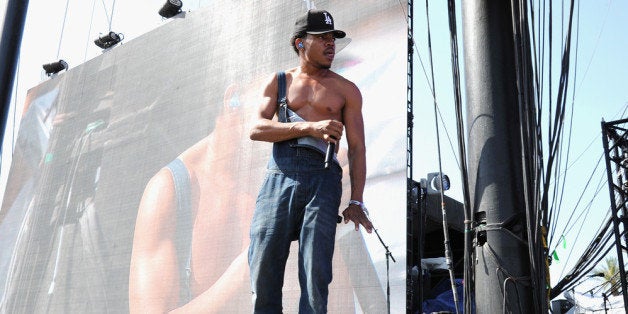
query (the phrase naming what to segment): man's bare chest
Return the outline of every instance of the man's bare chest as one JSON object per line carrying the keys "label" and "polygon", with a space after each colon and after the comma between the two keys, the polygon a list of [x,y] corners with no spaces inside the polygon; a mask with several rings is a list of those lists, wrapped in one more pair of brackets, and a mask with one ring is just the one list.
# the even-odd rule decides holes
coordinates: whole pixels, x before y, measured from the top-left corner
{"label": "man's bare chest", "polygon": [[318,85],[319,86],[296,86],[289,88],[287,97],[289,108],[295,112],[304,119],[308,121],[314,121],[328,119],[340,119],[345,100],[341,93],[327,87]]}

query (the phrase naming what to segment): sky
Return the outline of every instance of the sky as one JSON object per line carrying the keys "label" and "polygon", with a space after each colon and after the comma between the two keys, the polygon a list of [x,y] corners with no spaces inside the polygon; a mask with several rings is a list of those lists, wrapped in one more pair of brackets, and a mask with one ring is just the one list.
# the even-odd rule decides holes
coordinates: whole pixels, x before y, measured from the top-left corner
{"label": "sky", "polygon": [[[626,83],[628,64],[625,60],[628,37],[624,33],[628,26],[628,2],[616,0],[580,0],[577,59],[572,61],[572,75],[570,79],[568,120],[565,126],[565,143],[571,131],[570,162],[565,178],[566,187],[552,244],[561,258],[550,267],[553,283],[567,272],[592,238],[609,211],[609,195],[605,185],[595,196],[595,188],[601,180],[605,181],[605,167],[603,163],[596,167],[598,158],[603,154],[600,122],[620,119],[628,102],[628,89]],[[159,0],[140,0],[126,1],[104,0],[30,0],[22,44],[15,89],[3,146],[3,157],[0,184],[5,185],[12,150],[27,90],[48,79],[43,72],[41,65],[63,59],[73,68],[101,54],[102,50],[94,45],[94,39],[110,31],[124,34],[123,44],[170,21],[161,18],[157,13],[165,1]],[[443,172],[451,178],[452,188],[446,193],[455,199],[462,200],[459,172],[457,162],[456,126],[451,83],[451,67],[449,33],[446,1],[431,1],[429,11],[437,104],[440,112],[439,129]],[[426,177],[427,173],[438,171],[439,165],[434,114],[434,101],[429,90],[429,49],[427,45],[427,30],[425,2],[415,1],[414,22],[416,49],[414,55],[414,152],[412,177],[416,180]],[[183,0],[183,11],[193,11],[208,4],[211,0]],[[463,47],[460,1],[457,1],[458,34],[459,48]],[[464,70],[462,50],[459,54],[462,75],[461,82],[464,89]],[[400,1],[400,19],[405,17],[406,6]],[[585,189],[585,184],[593,172],[592,186]],[[558,72],[554,72],[553,85],[558,86]],[[557,240],[564,234],[565,247]],[[568,221],[571,212],[576,216]],[[560,14],[553,21],[560,21]]]}

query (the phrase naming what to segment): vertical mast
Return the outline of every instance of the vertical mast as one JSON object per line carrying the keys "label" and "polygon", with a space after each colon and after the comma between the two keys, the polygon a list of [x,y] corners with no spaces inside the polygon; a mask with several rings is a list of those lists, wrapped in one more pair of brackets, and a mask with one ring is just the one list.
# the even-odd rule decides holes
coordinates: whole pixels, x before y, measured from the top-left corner
{"label": "vertical mast", "polygon": [[467,101],[468,162],[471,206],[473,210],[476,229],[475,250],[475,301],[477,313],[533,313],[526,222],[522,172],[520,132],[520,121],[517,98],[515,60],[510,1],[477,0],[462,2],[464,47],[465,81]]}
{"label": "vertical mast", "polygon": [[2,144],[4,141],[4,136],[11,98],[21,42],[28,4],[28,0],[8,0],[5,9],[1,32],[0,43],[0,103],[1,107],[0,124],[0,157],[2,154]]}

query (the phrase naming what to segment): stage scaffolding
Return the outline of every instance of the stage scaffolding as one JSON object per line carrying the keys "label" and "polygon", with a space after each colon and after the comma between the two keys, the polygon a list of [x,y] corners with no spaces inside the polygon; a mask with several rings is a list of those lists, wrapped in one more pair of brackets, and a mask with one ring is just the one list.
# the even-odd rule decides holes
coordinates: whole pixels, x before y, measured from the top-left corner
{"label": "stage scaffolding", "polygon": [[628,293],[625,268],[625,262],[624,258],[628,247],[628,235],[626,231],[627,215],[628,211],[626,207],[628,202],[628,130],[626,126],[628,119],[601,123],[608,181],[613,229],[617,254],[622,295],[626,312],[628,312]]}

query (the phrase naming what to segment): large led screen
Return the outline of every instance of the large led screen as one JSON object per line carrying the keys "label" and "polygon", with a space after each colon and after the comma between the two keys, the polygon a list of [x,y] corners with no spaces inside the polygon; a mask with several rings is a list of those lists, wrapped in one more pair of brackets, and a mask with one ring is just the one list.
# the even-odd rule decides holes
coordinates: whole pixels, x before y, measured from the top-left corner
{"label": "large led screen", "polygon": [[[216,1],[199,11],[181,13],[157,29],[107,51],[100,56],[29,89],[0,215],[0,310],[4,313],[123,313],[131,311],[133,304],[148,304],[162,312],[179,309],[190,313],[192,308],[215,313],[250,313],[252,308],[247,257],[251,217],[272,144],[250,141],[248,134],[260,104],[262,84],[276,72],[298,66],[298,58],[289,43],[295,19],[308,9],[305,1]],[[337,41],[338,51],[332,69],[355,83],[362,92],[367,154],[367,180],[364,199],[380,238],[343,222],[337,226],[333,274],[329,298],[329,313],[386,313],[388,305],[393,313],[405,313],[406,195],[406,99],[407,40],[406,7],[396,0],[316,1],[316,8],[331,11],[337,28],[346,31],[350,40]],[[283,289],[284,313],[298,313],[299,292],[296,241],[291,248]],[[339,160],[344,169],[341,212],[349,201],[347,146],[344,140],[340,144]]]}

